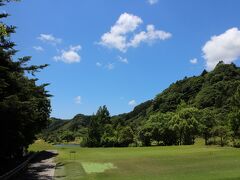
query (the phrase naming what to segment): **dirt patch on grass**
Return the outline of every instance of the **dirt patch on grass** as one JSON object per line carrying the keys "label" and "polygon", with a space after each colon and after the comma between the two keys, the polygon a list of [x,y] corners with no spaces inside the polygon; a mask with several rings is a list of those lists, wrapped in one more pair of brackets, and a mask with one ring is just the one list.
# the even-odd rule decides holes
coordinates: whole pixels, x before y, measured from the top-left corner
{"label": "dirt patch on grass", "polygon": [[118,168],[111,163],[103,163],[87,162],[83,162],[81,163],[84,169],[87,174],[96,173],[101,173],[107,171],[105,170],[114,169]]}

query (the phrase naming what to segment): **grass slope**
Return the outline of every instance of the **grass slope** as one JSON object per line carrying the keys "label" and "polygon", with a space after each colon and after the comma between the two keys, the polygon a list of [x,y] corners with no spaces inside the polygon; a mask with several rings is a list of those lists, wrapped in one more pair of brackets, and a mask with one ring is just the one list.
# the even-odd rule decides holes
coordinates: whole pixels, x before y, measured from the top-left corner
{"label": "grass slope", "polygon": [[[72,147],[56,148],[60,154],[57,158],[58,165],[55,174],[57,180],[61,179],[74,180],[91,180],[96,179],[113,180],[124,179],[135,180],[133,179],[142,180],[158,179],[165,180],[204,180],[202,179],[211,180],[236,180],[240,179],[240,150],[233,148],[222,148],[214,146],[207,147],[201,144],[190,146],[153,147],[123,148],[88,148]],[[98,170],[105,167],[105,171],[100,173],[92,173],[88,174],[84,169],[86,163],[98,165],[96,171],[100,171]],[[39,141],[30,148],[37,150],[37,147],[42,147],[38,143],[43,143]],[[106,168],[106,164],[112,164],[113,168]],[[47,146],[45,143],[43,147],[52,149],[55,147]],[[69,152],[76,151],[74,155]],[[94,172],[94,168],[90,170]]]}

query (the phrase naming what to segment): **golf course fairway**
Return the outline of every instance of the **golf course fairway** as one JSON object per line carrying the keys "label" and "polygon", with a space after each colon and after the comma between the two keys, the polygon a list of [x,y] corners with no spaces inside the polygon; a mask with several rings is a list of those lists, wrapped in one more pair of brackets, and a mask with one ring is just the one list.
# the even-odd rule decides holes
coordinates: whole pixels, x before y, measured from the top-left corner
{"label": "golf course fairway", "polygon": [[64,179],[69,180],[91,180],[107,180],[105,179],[114,180],[126,179],[133,180],[147,180],[151,179],[172,180],[240,180],[240,150],[236,148],[212,146],[205,146],[200,143],[189,146],[149,147],[107,148],[83,148],[76,146],[57,147],[49,145],[41,141],[38,141],[30,147],[31,150],[56,149],[59,154],[56,158],[57,164],[55,172],[55,179],[58,180]]}

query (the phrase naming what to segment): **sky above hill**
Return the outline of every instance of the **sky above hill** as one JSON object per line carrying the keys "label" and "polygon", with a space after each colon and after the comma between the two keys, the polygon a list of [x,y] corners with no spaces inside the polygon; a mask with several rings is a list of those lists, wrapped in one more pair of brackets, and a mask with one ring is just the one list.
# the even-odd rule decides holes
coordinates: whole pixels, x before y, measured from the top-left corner
{"label": "sky above hill", "polygon": [[97,110],[100,105],[106,105],[112,115],[131,111],[137,104],[153,98],[172,83],[187,76],[199,75],[205,69],[211,71],[220,60],[229,63],[233,62],[239,65],[240,49],[240,0],[181,0],[133,0],[129,1],[119,0],[50,0],[23,0],[18,3],[12,3],[0,9],[12,15],[5,21],[9,24],[17,26],[17,33],[12,36],[12,40],[17,44],[16,49],[20,50],[15,57],[32,56],[32,64],[50,64],[50,66],[37,75],[40,83],[51,83],[47,88],[53,96],[51,100],[52,108],[52,116],[60,118],[71,118],[78,113],[91,114]]}

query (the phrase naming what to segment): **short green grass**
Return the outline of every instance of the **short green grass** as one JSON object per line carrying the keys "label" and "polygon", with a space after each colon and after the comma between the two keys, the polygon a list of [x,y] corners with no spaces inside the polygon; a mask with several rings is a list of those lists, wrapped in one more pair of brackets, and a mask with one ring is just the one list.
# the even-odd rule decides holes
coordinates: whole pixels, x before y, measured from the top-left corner
{"label": "short green grass", "polygon": [[[88,148],[72,147],[56,148],[60,154],[56,159],[58,163],[55,173],[56,179],[77,180],[123,180],[153,180],[216,180],[240,180],[240,149],[225,147],[224,148],[213,146],[207,147],[198,142],[196,145],[190,146],[151,147],[121,148]],[[89,173],[85,168],[90,169]],[[74,151],[77,153],[69,153]],[[97,172],[100,168],[101,172]]]}
{"label": "short green grass", "polygon": [[30,151],[36,151],[51,150],[56,148],[52,145],[40,139],[38,140],[36,140],[34,144],[30,145],[28,149]]}

